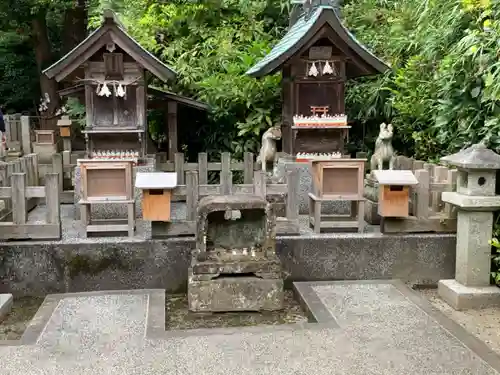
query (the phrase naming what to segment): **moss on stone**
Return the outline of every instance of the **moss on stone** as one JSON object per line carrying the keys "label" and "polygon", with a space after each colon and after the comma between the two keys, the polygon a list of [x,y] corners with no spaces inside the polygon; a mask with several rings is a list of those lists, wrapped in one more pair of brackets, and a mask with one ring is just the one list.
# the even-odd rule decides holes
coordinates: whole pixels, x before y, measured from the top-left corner
{"label": "moss on stone", "polygon": [[110,269],[130,270],[131,266],[129,262],[125,261],[118,251],[115,249],[110,249],[103,253],[98,253],[92,256],[84,254],[71,255],[69,258],[66,258],[66,266],[70,277],[73,278],[81,274],[96,275]]}

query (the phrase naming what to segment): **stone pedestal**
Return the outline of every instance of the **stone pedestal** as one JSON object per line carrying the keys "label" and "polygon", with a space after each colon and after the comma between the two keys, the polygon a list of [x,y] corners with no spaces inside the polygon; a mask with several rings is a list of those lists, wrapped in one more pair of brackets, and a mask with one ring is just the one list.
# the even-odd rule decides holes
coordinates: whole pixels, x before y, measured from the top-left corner
{"label": "stone pedestal", "polygon": [[[97,219],[113,219],[126,217],[128,213],[128,209],[126,204],[104,205],[98,204],[100,205],[93,205],[92,208],[91,217]],[[74,191],[75,213],[75,218],[80,221],[80,211],[78,203],[81,199],[80,178],[80,169],[77,165],[74,170]],[[143,164],[134,167],[134,182],[137,172],[155,172],[155,158],[147,158]],[[135,207],[136,218],[142,218],[142,190],[134,187]]]}
{"label": "stone pedestal", "polygon": [[284,288],[279,259],[275,256],[271,259],[230,263],[209,261],[198,261],[195,255],[192,262],[193,266],[188,271],[188,302],[190,311],[205,312],[244,311],[279,310],[283,307],[284,295]]}
{"label": "stone pedestal", "polygon": [[365,209],[365,220],[368,224],[375,225],[380,225],[381,218],[378,212],[379,186],[378,182],[369,174],[365,176],[364,185]]}
{"label": "stone pedestal", "polygon": [[488,242],[492,239],[493,219],[493,212],[500,207],[500,196],[495,196],[495,188],[496,170],[500,168],[500,156],[488,149],[484,145],[478,144],[456,154],[443,158],[443,161],[458,168],[457,192],[443,192],[442,201],[458,207],[457,220],[456,268],[454,280],[440,280],[438,286],[438,293],[447,303],[457,310],[472,308],[482,308],[494,305],[500,306],[500,288],[490,285],[491,253],[491,246]]}
{"label": "stone pedestal", "polygon": [[231,195],[227,196],[208,196],[199,201],[196,235],[196,247],[191,256],[191,265],[188,271],[188,305],[190,311],[199,312],[279,310],[283,308],[284,298],[283,281],[280,262],[275,252],[275,217],[272,206],[261,197],[244,195]]}

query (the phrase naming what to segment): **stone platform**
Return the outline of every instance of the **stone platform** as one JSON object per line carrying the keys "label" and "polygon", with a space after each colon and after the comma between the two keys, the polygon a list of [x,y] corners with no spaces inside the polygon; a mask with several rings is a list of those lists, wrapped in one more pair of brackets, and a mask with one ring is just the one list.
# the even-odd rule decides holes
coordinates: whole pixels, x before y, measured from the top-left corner
{"label": "stone platform", "polygon": [[[74,219],[74,209],[72,205],[62,205],[62,239],[58,241],[24,241],[0,242],[0,253],[4,256],[0,268],[3,282],[0,286],[0,293],[11,292],[17,295],[44,295],[52,293],[76,292],[100,290],[159,288],[174,292],[185,290],[191,251],[196,247],[194,237],[181,237],[168,239],[148,240],[148,226],[141,220],[137,220],[136,237],[109,237],[85,238],[82,234],[81,222]],[[451,234],[381,234],[377,226],[366,226],[367,233],[327,233],[315,234],[307,226],[307,217],[301,217],[301,234],[297,236],[277,236],[277,253],[285,274],[285,281],[346,280],[397,278],[412,284],[437,285],[439,280],[453,278],[455,271],[455,252],[456,236]],[[45,221],[45,212],[42,207],[38,207],[29,214],[29,222]],[[185,204],[172,203],[172,217],[181,219],[185,216]]]}
{"label": "stone platform", "polygon": [[116,292],[102,292],[48,296],[20,341],[3,343],[0,347],[1,374],[6,375],[72,374],[87,375],[101,374],[112,375],[134,374],[149,375],[171,374],[182,375],[208,375],[225,374],[252,375],[256,374],[333,375],[409,375],[454,375],[463,374],[492,375],[500,373],[500,360],[488,347],[432,307],[418,295],[397,281],[378,281],[374,282],[344,282],[296,283],[295,287],[316,322],[278,326],[267,326],[177,331],[165,331],[165,295],[163,290],[143,290]]}
{"label": "stone platform", "polygon": [[[109,237],[85,238],[82,234],[81,222],[75,220],[73,205],[62,205],[62,239],[58,241],[32,241],[0,242],[0,252],[3,257],[0,267],[1,284],[0,293],[12,293],[16,295],[44,295],[52,293],[77,292],[100,290],[140,289],[159,288],[174,292],[186,290],[191,251],[196,247],[194,237],[148,240],[148,226],[138,219],[136,237]],[[453,278],[455,274],[455,258],[456,236],[451,234],[381,234],[377,226],[366,226],[366,233],[328,233],[314,234],[307,226],[307,217],[301,217],[301,234],[297,236],[278,236],[276,249],[285,275],[285,284],[294,281],[378,279],[395,278],[412,284],[437,285],[439,280]],[[185,205],[173,202],[172,209],[173,218],[185,218]],[[29,222],[45,220],[43,207],[37,207],[29,216]]]}

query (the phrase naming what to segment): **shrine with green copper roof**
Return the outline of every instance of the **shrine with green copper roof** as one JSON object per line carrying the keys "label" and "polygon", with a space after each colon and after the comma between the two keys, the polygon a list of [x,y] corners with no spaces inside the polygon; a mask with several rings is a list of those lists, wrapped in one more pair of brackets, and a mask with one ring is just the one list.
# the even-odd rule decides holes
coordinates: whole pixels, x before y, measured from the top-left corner
{"label": "shrine with green copper roof", "polygon": [[390,69],[388,65],[378,58],[357,40],[354,36],[342,23],[339,6],[337,0],[306,0],[300,3],[295,3],[291,13],[289,30],[268,54],[247,71],[247,75],[258,78],[281,71],[283,96],[282,120],[283,150],[290,154],[343,153],[349,127],[345,114],[345,83],[348,79],[383,73]]}

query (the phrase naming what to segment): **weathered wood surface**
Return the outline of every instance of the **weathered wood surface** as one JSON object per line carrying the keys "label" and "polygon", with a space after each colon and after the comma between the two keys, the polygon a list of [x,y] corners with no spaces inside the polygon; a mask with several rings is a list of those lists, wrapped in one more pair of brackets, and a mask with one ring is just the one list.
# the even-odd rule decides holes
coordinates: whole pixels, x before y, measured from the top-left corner
{"label": "weathered wood surface", "polygon": [[[26,173],[13,173],[11,177],[11,187],[0,187],[0,198],[11,198],[12,222],[0,222],[0,240],[41,239],[51,239],[56,240],[61,238],[61,227],[59,197],[59,176],[56,174],[48,174],[45,178],[45,187],[37,187],[27,186],[28,181],[28,177]],[[45,198],[46,206],[46,218],[45,223],[31,223],[28,221],[27,204],[29,198]]]}
{"label": "weathered wood surface", "polygon": [[235,161],[231,159],[231,154],[227,152],[221,153],[221,162],[208,162],[208,157],[207,153],[198,153],[198,163],[186,162],[184,153],[174,153],[174,161],[167,161],[165,152],[156,154],[156,170],[164,172],[176,172],[178,176],[178,180],[179,184],[183,184],[185,180],[184,176],[187,171],[197,171],[198,173],[200,184],[204,184],[208,183],[208,172],[216,171],[221,172],[221,182],[228,178],[229,172],[239,171],[243,172],[243,179],[245,184],[252,184],[253,172],[257,170],[257,166],[254,162],[255,158],[253,154],[249,152],[244,153],[243,161]]}
{"label": "weathered wood surface", "polygon": [[[396,156],[395,169],[400,170],[412,170],[418,180],[418,184],[410,188],[410,198],[409,207],[411,216],[407,218],[384,218],[381,230],[384,233],[392,233],[405,232],[409,233],[430,232],[456,232],[456,209],[450,205],[443,202],[441,198],[442,192],[456,190],[457,171],[444,166],[437,165],[402,156]],[[373,182],[371,176],[367,174],[367,179],[365,183],[365,196],[369,199],[375,198],[372,193],[377,187]]]}
{"label": "weathered wood surface", "polygon": [[173,220],[170,222],[152,222],[152,233],[154,238],[166,237],[187,236],[191,236],[195,234],[195,223],[197,215],[197,204],[200,198],[209,195],[236,194],[257,195],[268,198],[278,195],[285,197],[287,203],[286,212],[286,217],[281,217],[277,218],[276,230],[277,234],[299,234],[299,225],[298,198],[297,194],[299,187],[299,177],[296,170],[287,172],[287,184],[266,184],[266,176],[264,172],[260,171],[254,171],[253,184],[234,185],[229,183],[229,179],[227,179],[226,186],[216,185],[199,185],[199,177],[196,171],[188,171],[186,174],[186,185],[176,187],[172,192],[173,195],[186,195],[186,220]]}

